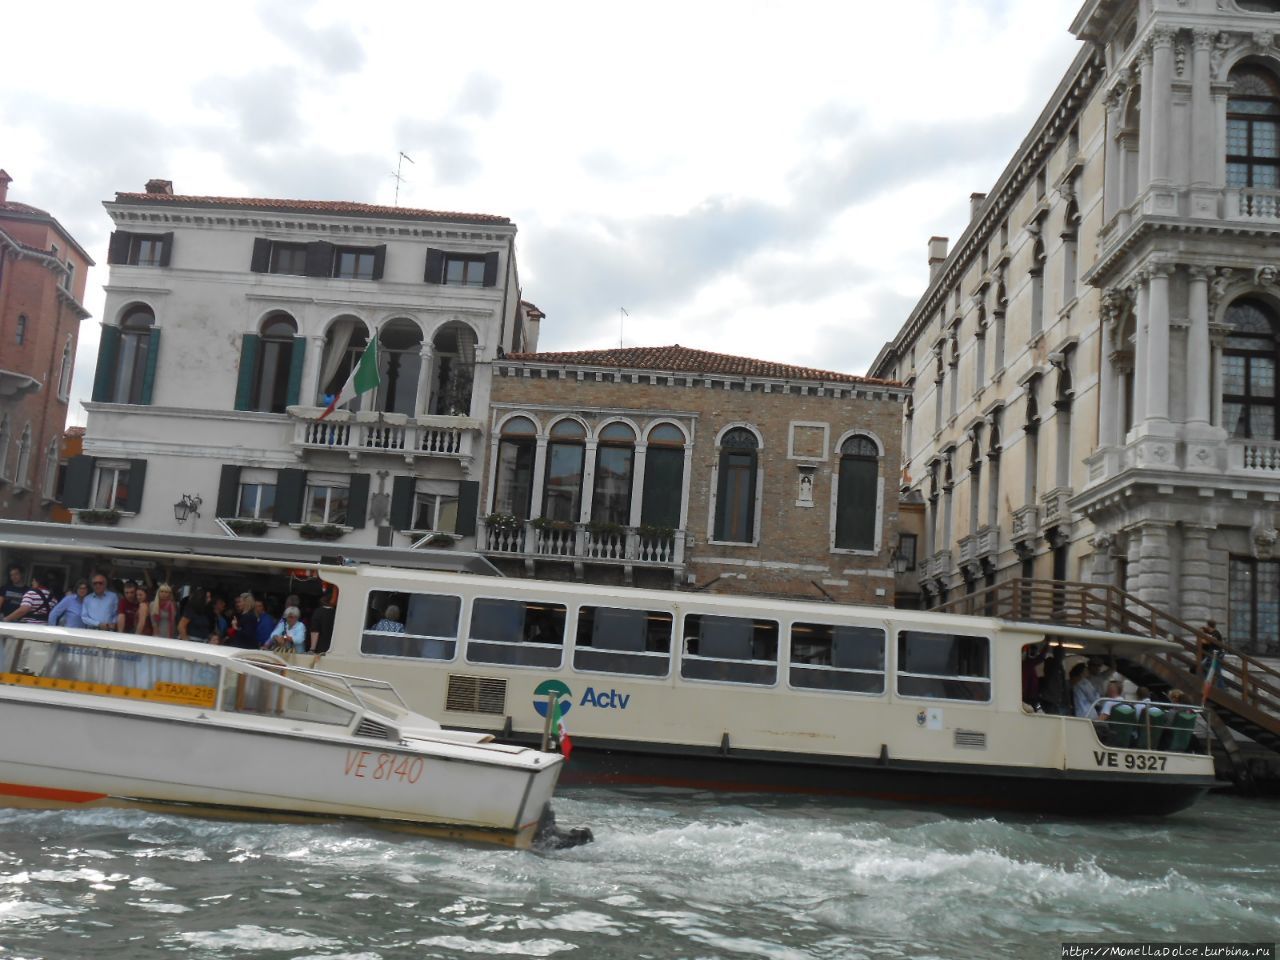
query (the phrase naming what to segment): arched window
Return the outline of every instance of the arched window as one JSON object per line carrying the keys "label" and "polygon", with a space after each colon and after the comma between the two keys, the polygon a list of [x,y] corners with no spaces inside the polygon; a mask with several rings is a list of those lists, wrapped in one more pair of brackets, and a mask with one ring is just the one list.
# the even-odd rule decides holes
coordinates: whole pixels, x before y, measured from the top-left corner
{"label": "arched window", "polygon": [[[337,396],[351,375],[368,344],[368,329],[361,320],[351,316],[338,318],[331,324],[326,334],[323,361],[321,368],[317,401],[326,407],[330,398]],[[362,397],[357,397],[344,405],[343,409],[359,410]]]}
{"label": "arched window", "polygon": [[750,543],[754,541],[755,529],[755,509],[758,467],[758,440],[751,430],[739,427],[731,429],[722,436],[719,445],[717,492],[714,537],[717,541],[736,543]]}
{"label": "arched window", "polygon": [[586,431],[580,422],[572,419],[562,419],[552,426],[547,451],[542,516],[548,520],[578,522],[581,513]]}
{"label": "arched window", "polygon": [[685,436],[679,428],[669,423],[659,423],[648,431],[641,515],[642,525],[654,528],[678,529],[681,525],[684,480]]}
{"label": "arched window", "polygon": [[254,389],[250,409],[266,412],[284,413],[290,402],[290,383],[293,365],[294,342],[298,326],[290,315],[276,312],[265,319],[261,327],[257,366],[254,376]]}
{"label": "arched window", "polygon": [[1243,299],[1229,305],[1225,315],[1225,323],[1230,329],[1223,352],[1222,363],[1223,425],[1232,437],[1272,440],[1276,439],[1277,405],[1276,375],[1277,357],[1277,334],[1273,311],[1257,300]]}
{"label": "arched window", "polygon": [[875,550],[879,502],[879,448],[873,439],[862,435],[854,435],[841,444],[837,496],[836,547],[842,549]]}
{"label": "arched window", "polygon": [[381,380],[377,393],[377,409],[416,417],[417,390],[421,369],[421,349],[423,338],[421,330],[413,321],[401,318],[388,322],[379,330],[379,368]]}
{"label": "arched window", "polygon": [[23,487],[28,486],[31,446],[32,439],[30,424],[27,424],[19,440],[17,451],[17,459],[13,479],[16,486]]}
{"label": "arched window", "polygon": [[591,514],[592,522],[602,524],[630,525],[630,521],[636,434],[626,423],[614,422],[603,427],[598,434]]}
{"label": "arched window", "polygon": [[1227,185],[1231,187],[1258,187],[1272,189],[1280,187],[1280,84],[1271,72],[1262,67],[1246,64],[1234,68],[1228,77],[1233,87],[1228,99],[1227,116]]}
{"label": "arched window", "polygon": [[130,310],[121,321],[113,393],[110,399],[117,403],[139,404],[148,402],[144,397],[144,388],[151,345],[151,335],[154,324],[154,315],[149,307],[139,306]]}
{"label": "arched window", "polygon": [[446,416],[466,416],[470,414],[477,342],[475,331],[468,325],[454,321],[446,324],[438,330],[433,338],[434,364],[430,410],[432,414]]}
{"label": "arched window", "polygon": [[61,356],[58,381],[57,396],[64,402],[68,401],[73,371],[74,355],[73,337],[68,333]]}
{"label": "arched window", "polygon": [[493,513],[513,516],[522,520],[529,519],[533,488],[533,478],[537,444],[536,439],[537,427],[528,417],[514,417],[503,423],[496,460]]}

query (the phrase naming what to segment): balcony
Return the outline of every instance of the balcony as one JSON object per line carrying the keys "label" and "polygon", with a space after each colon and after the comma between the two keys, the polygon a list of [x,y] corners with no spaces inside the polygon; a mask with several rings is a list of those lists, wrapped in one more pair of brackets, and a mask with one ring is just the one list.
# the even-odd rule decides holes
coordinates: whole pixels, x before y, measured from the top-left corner
{"label": "balcony", "polygon": [[964,536],[957,542],[959,563],[962,568],[973,563],[977,558],[977,536],[973,534]]}
{"label": "balcony", "polygon": [[616,527],[604,528],[588,523],[548,523],[530,520],[509,524],[491,524],[488,518],[479,518],[477,529],[477,542],[481,552],[492,555],[530,560],[543,560],[674,568],[684,566],[685,531],[680,529],[665,533],[642,527]]}
{"label": "balcony", "polygon": [[999,527],[988,525],[980,528],[974,536],[975,542],[975,556],[980,559],[994,559],[999,553]]}
{"label": "balcony", "polygon": [[1231,474],[1280,478],[1280,441],[1248,440],[1232,440],[1228,442],[1228,469]]}
{"label": "balcony", "polygon": [[1034,541],[1039,535],[1039,507],[1033,504],[1018,508],[1013,512],[1012,519],[1011,539],[1016,543]]}
{"label": "balcony", "polygon": [[1225,206],[1224,213],[1226,219],[1255,221],[1273,223],[1280,223],[1280,191],[1251,187],[1243,188],[1228,188],[1224,195]]}
{"label": "balcony", "polygon": [[924,563],[924,579],[945,580],[950,577],[954,568],[952,551],[944,550],[936,553]]}
{"label": "balcony", "polygon": [[1058,487],[1044,494],[1041,499],[1042,508],[1041,519],[1043,527],[1047,530],[1052,527],[1061,526],[1070,526],[1072,515],[1069,503],[1072,493],[1070,487]]}
{"label": "balcony", "polygon": [[293,446],[299,450],[346,452],[353,462],[361,455],[385,454],[399,456],[409,463],[420,457],[440,457],[464,461],[471,460],[480,441],[481,422],[465,417],[441,416],[420,416],[412,419],[402,414],[380,414],[373,412],[350,413],[339,411],[321,421],[321,408],[290,407],[288,411],[294,422]]}

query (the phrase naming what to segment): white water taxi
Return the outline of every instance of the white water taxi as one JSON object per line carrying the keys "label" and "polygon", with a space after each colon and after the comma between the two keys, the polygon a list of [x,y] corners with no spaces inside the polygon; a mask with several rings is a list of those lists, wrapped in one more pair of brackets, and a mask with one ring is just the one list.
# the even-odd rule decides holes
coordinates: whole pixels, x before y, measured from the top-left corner
{"label": "white water taxi", "polygon": [[388,682],[295,667],[270,652],[16,623],[0,625],[0,729],[7,731],[0,749],[0,802],[24,806],[124,805],[281,818],[350,817],[381,821],[425,833],[529,847],[564,763],[559,755],[493,741],[489,734],[443,729],[437,722],[410,710]]}

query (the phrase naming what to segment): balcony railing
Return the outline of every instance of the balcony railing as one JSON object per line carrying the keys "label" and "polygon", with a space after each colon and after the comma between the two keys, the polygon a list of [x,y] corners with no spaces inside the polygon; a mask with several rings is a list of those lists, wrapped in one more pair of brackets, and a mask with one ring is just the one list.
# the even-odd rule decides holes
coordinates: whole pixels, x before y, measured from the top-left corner
{"label": "balcony railing", "polygon": [[1228,465],[1230,473],[1245,473],[1273,477],[1280,477],[1280,441],[1248,440],[1233,440],[1228,442]]}
{"label": "balcony railing", "polygon": [[1041,519],[1045,529],[1069,523],[1071,519],[1071,513],[1069,501],[1073,491],[1068,487],[1058,487],[1042,495],[1042,510]]}
{"label": "balcony railing", "polygon": [[1011,527],[1011,538],[1015,543],[1023,541],[1036,539],[1039,534],[1039,508],[1033,504],[1018,508],[1013,512]]}
{"label": "balcony railing", "polygon": [[1253,187],[1229,188],[1226,193],[1226,205],[1225,214],[1227,219],[1238,219],[1280,222],[1280,191]]}
{"label": "balcony railing", "polygon": [[409,419],[403,415],[363,413],[354,415],[340,413],[324,420],[319,420],[319,413],[289,408],[295,422],[294,445],[305,450],[328,450],[346,452],[354,459],[361,453],[383,453],[399,455],[408,460],[418,457],[444,457],[464,460],[473,457],[480,434],[480,422],[463,417],[425,416]]}
{"label": "balcony railing", "polygon": [[669,533],[655,532],[642,527],[601,528],[587,523],[544,524],[533,521],[521,521],[515,525],[489,523],[485,517],[478,520],[477,539],[481,552],[509,557],[665,567],[678,567],[684,565],[685,531],[681,529]]}

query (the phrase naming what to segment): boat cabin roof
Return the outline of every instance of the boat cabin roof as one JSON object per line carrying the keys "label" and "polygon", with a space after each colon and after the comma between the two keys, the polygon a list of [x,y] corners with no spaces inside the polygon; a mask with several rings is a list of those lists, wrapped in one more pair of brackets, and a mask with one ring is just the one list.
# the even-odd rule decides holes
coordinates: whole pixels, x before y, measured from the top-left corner
{"label": "boat cabin roof", "polygon": [[44,641],[76,642],[84,645],[130,652],[167,655],[211,663],[224,663],[230,661],[240,661],[269,666],[288,666],[284,660],[270,651],[245,649],[233,647],[77,628],[55,627],[38,624],[8,623],[0,627],[0,634]]}

